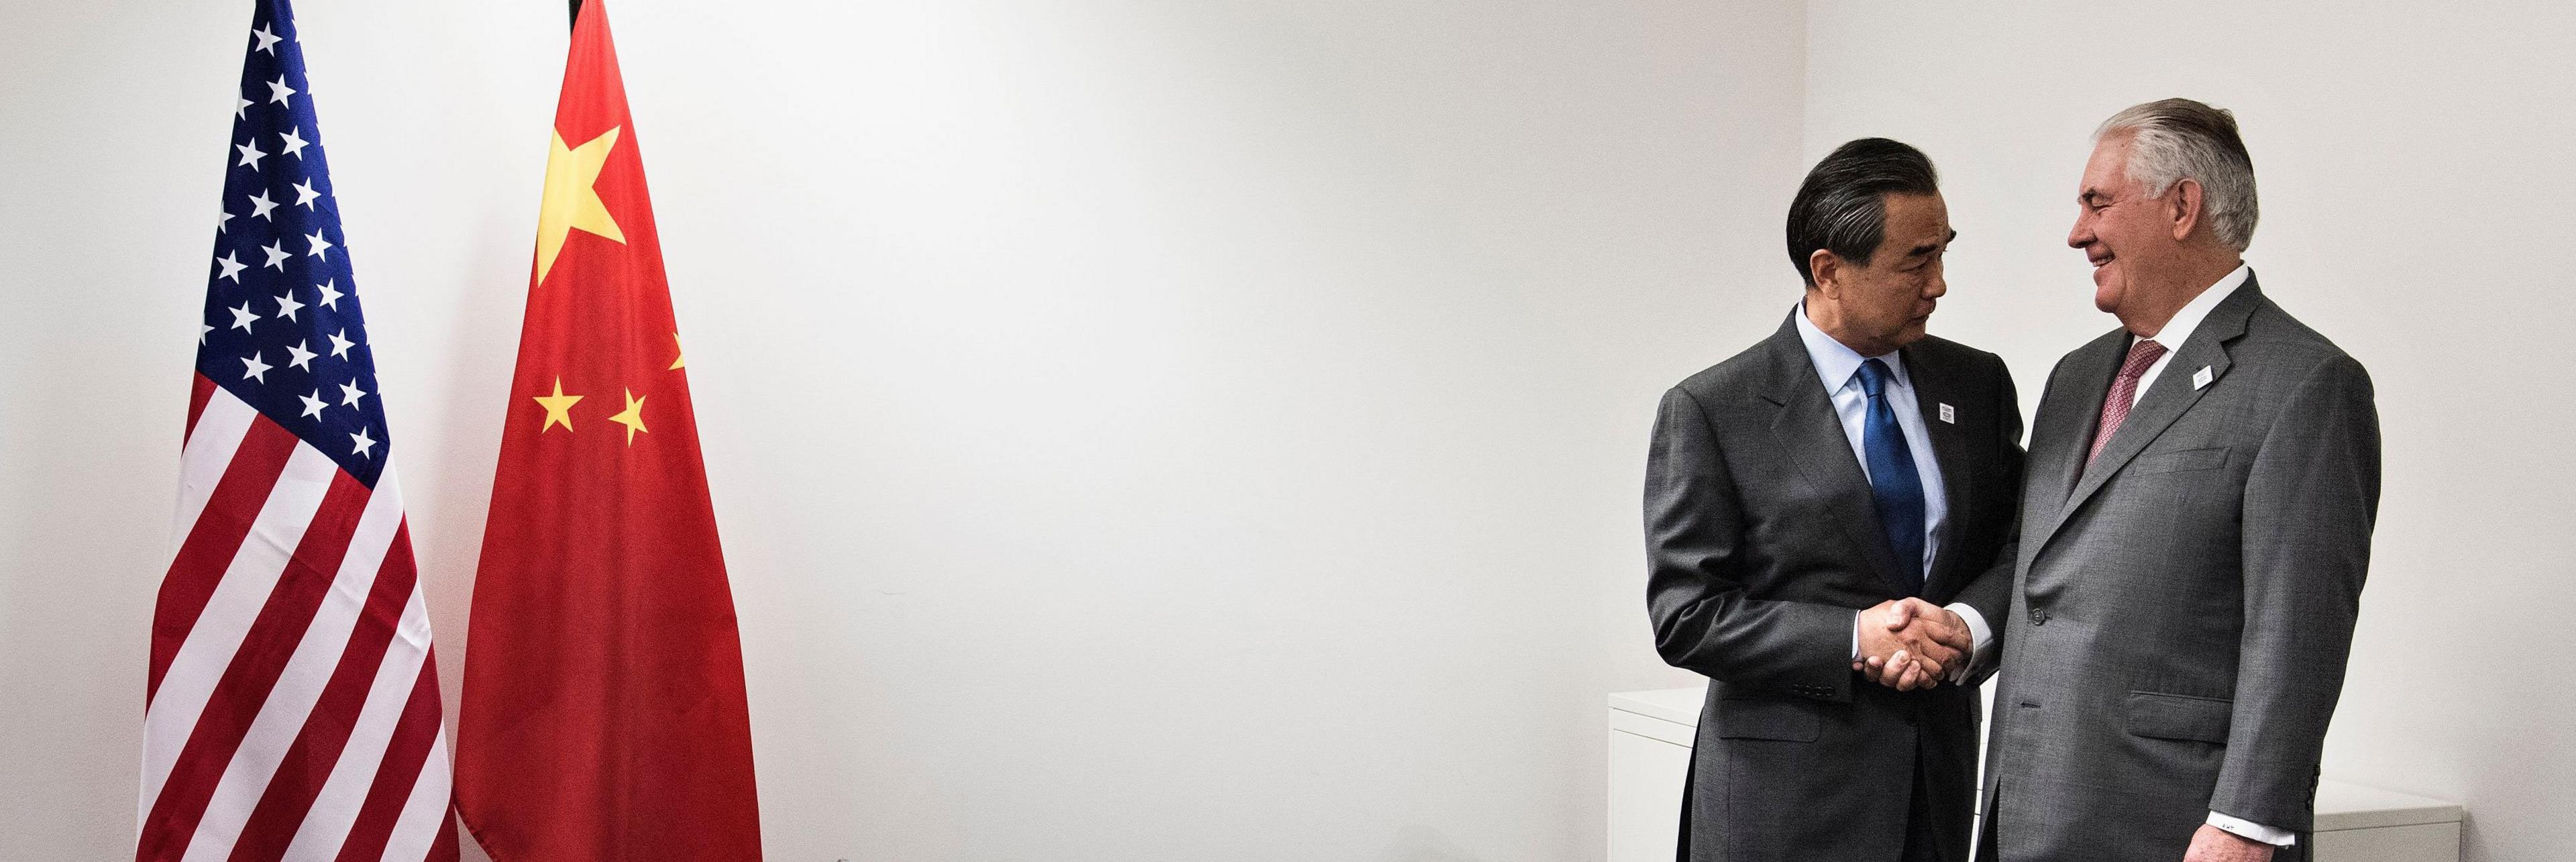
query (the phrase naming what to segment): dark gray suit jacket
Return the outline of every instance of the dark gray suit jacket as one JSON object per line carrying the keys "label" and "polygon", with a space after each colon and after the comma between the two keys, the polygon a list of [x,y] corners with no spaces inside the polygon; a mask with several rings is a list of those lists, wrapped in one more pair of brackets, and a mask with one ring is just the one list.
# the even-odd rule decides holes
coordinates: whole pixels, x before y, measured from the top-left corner
{"label": "dark gray suit jacket", "polygon": [[[1683,818],[1685,858],[1707,862],[1770,860],[1897,860],[1903,844],[1919,748],[1934,793],[1929,802],[1946,859],[1966,858],[1980,701],[1974,686],[1901,693],[1862,680],[1850,668],[1855,611],[1909,594],[1875,512],[1869,486],[1792,320],[1764,342],[1677,385],[1663,398],[1650,452],[1644,507],[1649,565],[1648,601],[1659,650],[1666,662],[1710,676]],[[1933,443],[1944,480],[1948,519],[1924,594],[1935,605],[1964,600],[1997,627],[2008,609],[2013,521],[2021,478],[2021,422],[2014,387],[2000,358],[1929,336],[1901,352]],[[1940,420],[1940,404],[1953,406],[1953,422]]]}
{"label": "dark gray suit jacket", "polygon": [[[2282,860],[2306,859],[2321,744],[2338,697],[2365,572],[2380,485],[2379,439],[2372,387],[2364,367],[2266,298],[2251,279],[2191,332],[2088,470],[2084,460],[2104,399],[2130,344],[2126,331],[2108,333],[2063,358],[2052,374],[2035,418],[2017,572],[1988,761],[1987,810],[1999,840],[1980,857],[2020,862],[2178,860],[2211,810],[2303,834]],[[2214,381],[2194,387],[2204,366]]]}

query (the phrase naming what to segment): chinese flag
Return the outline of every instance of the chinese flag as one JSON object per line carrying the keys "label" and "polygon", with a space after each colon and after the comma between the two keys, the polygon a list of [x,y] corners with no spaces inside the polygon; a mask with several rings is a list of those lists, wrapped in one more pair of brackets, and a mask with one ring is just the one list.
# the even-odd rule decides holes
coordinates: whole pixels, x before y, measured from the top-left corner
{"label": "chinese flag", "polygon": [[500,862],[575,860],[752,860],[760,857],[756,794],[739,636],[694,425],[689,388],[639,153],[602,0],[589,0],[576,19],[551,143],[529,293],[472,607],[456,758],[456,795],[463,818],[482,847]]}

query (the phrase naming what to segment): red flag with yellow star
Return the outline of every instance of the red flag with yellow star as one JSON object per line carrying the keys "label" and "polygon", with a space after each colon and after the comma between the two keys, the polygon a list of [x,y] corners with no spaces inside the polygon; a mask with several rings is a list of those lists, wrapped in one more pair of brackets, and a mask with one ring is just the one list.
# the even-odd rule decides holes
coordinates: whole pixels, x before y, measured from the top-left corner
{"label": "red flag with yellow star", "polygon": [[464,821],[495,860],[750,860],[760,858],[758,815],[739,636],[695,429],[688,385],[642,166],[602,0],[589,0],[578,13],[554,126],[526,312],[472,606],[456,757],[455,792]]}

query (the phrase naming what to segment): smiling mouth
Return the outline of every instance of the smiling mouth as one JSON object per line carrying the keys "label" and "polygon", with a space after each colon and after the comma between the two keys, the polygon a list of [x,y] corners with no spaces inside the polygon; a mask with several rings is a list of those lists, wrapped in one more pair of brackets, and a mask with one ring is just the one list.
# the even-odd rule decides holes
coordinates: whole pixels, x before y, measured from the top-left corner
{"label": "smiling mouth", "polygon": [[2105,265],[2113,259],[2108,256],[2096,258],[2088,258],[2090,264],[2097,269]]}

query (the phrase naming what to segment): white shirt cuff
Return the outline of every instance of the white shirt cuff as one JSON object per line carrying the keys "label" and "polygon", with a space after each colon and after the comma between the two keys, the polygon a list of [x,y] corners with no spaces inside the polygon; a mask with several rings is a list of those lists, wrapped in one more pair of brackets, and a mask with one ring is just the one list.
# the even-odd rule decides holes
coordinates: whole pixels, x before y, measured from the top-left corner
{"label": "white shirt cuff", "polygon": [[2260,824],[2212,811],[2206,821],[2210,825],[2232,834],[2252,840],[2276,846],[2290,846],[2296,843],[2296,833]]}
{"label": "white shirt cuff", "polygon": [[1863,612],[1855,611],[1852,633],[1851,661],[1857,662],[1862,660],[1859,642],[1859,635]]}
{"label": "white shirt cuff", "polygon": [[1989,666],[1994,657],[1995,646],[1991,628],[1980,612],[1966,603],[1952,603],[1944,608],[1958,615],[1970,630],[1972,637],[1971,659],[1950,674],[1952,683],[1963,681],[1974,668]]}

